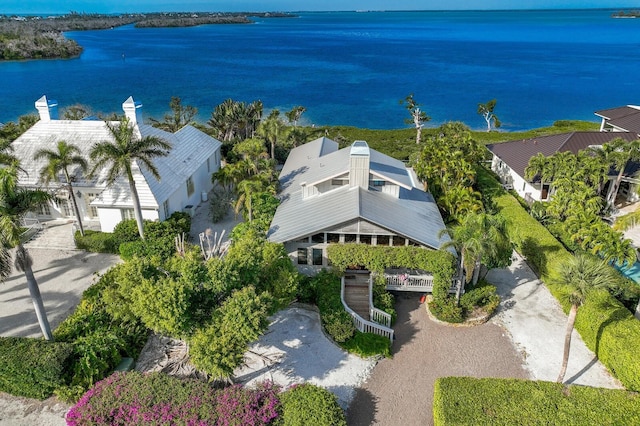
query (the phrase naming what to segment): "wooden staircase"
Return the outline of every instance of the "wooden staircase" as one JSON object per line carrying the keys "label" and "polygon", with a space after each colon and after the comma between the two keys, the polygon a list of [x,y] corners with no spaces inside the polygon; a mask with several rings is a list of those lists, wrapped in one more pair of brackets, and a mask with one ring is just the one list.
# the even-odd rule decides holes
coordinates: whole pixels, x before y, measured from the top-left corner
{"label": "wooden staircase", "polygon": [[348,306],[365,320],[370,320],[369,301],[369,291],[368,274],[345,274],[345,301]]}

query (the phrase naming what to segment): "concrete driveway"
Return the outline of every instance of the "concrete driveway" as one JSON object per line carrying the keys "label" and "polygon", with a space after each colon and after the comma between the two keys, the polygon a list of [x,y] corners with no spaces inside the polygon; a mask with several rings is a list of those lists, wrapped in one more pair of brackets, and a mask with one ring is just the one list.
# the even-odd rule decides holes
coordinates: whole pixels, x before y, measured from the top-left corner
{"label": "concrete driveway", "polygon": [[[491,321],[504,327],[510,335],[513,342],[522,354],[531,378],[535,380],[555,381],[561,367],[567,318],[557,301],[518,254],[514,253],[514,260],[508,268],[490,270],[486,278],[488,282],[495,284],[502,299],[500,310]],[[588,349],[575,329],[572,335],[570,357],[564,382],[598,387],[615,388],[622,388],[621,384],[613,378],[592,352]]]}
{"label": "concrete driveway", "polygon": [[[29,252],[33,260],[33,271],[38,283],[50,324],[53,329],[73,311],[78,303],[83,291],[93,283],[96,271],[102,273],[119,261],[119,257],[115,255],[92,253],[74,250],[28,248]],[[42,335],[27,287],[26,280],[23,273],[14,270],[11,276],[4,282],[0,283],[0,336],[41,337]]]}

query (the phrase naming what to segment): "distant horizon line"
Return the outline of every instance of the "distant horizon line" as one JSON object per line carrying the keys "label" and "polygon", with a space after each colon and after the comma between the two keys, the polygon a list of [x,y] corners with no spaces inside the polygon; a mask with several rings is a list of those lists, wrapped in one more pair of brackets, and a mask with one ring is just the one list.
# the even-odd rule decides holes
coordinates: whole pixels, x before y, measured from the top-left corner
{"label": "distant horizon line", "polygon": [[21,12],[1,13],[0,16],[10,17],[11,16],[25,16],[62,15],[68,15],[73,13],[82,14],[112,15],[131,14],[181,13],[238,13],[242,14],[263,13],[332,13],[343,12],[366,13],[383,13],[406,12],[520,12],[535,11],[542,12],[547,11],[551,12],[570,11],[625,11],[640,10],[640,5],[636,8],[596,7],[554,8],[512,8],[508,9],[500,8],[493,9],[489,8],[485,9],[378,9],[322,10],[300,10],[292,11],[276,10],[261,11],[255,10],[251,11],[191,10],[171,10],[116,12],[92,12],[71,10],[66,12]]}

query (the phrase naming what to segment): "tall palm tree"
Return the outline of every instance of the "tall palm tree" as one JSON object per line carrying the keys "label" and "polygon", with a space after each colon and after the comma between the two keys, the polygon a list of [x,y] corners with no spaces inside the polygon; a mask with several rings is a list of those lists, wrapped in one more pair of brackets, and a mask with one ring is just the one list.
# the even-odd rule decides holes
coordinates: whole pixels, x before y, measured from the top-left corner
{"label": "tall palm tree", "polygon": [[481,263],[484,258],[486,262],[497,263],[503,263],[501,258],[511,254],[511,248],[505,230],[505,220],[500,216],[496,216],[483,213],[470,213],[463,217],[460,223],[447,230],[441,230],[440,237],[447,231],[451,237],[451,241],[444,244],[442,248],[454,247],[460,254],[460,264],[466,273],[466,282],[471,282],[473,286],[478,282]]}
{"label": "tall palm tree", "polygon": [[105,122],[113,140],[100,142],[93,145],[90,152],[90,159],[94,162],[90,175],[94,175],[108,166],[106,181],[110,186],[121,176],[125,176],[129,184],[134,211],[140,237],[144,239],[143,223],[140,203],[132,171],[134,162],[150,171],[155,178],[160,180],[160,175],[153,162],[155,158],[167,156],[171,148],[171,144],[157,137],[149,136],[142,138],[137,137],[133,127],[126,117],[117,123]]}
{"label": "tall palm tree", "polygon": [[76,218],[77,219],[81,235],[84,236],[84,229],[76,198],[73,189],[72,179],[69,168],[79,167],[82,173],[86,173],[88,166],[87,162],[81,154],[80,149],[76,146],[60,140],[57,145],[57,150],[41,149],[34,154],[34,160],[46,159],[47,163],[40,171],[41,179],[47,184],[52,180],[57,181],[59,173],[62,172],[64,176],[66,186],[72,201]]}
{"label": "tall palm tree", "polygon": [[32,259],[21,241],[21,228],[23,216],[50,200],[51,195],[43,190],[21,188],[17,186],[18,178],[18,166],[14,164],[8,167],[0,168],[0,281],[6,279],[11,272],[11,259],[10,248],[16,248],[14,263],[17,270],[24,272],[30,294],[35,310],[38,321],[44,337],[48,340],[53,340],[53,337],[37,282],[32,269]]}
{"label": "tall palm tree", "polygon": [[280,116],[280,111],[277,109],[273,109],[268,116],[260,125],[257,131],[258,135],[264,139],[271,147],[271,158],[275,160],[275,148],[278,142],[286,136],[285,133],[286,127]]}
{"label": "tall palm tree", "polygon": [[618,170],[618,174],[615,180],[611,184],[606,199],[606,208],[608,209],[614,204],[623,176],[626,165],[631,161],[635,161],[640,160],[640,139],[629,142],[621,138],[616,138],[607,144],[603,145],[603,151],[611,166],[616,170]]}
{"label": "tall palm tree", "polygon": [[562,383],[567,369],[571,340],[571,336],[579,307],[584,304],[589,294],[597,289],[601,289],[615,286],[618,279],[614,270],[607,265],[606,261],[601,260],[586,254],[578,253],[561,265],[552,278],[556,284],[566,286],[568,300],[571,305],[568,317],[564,345],[563,357],[561,369],[556,382]]}

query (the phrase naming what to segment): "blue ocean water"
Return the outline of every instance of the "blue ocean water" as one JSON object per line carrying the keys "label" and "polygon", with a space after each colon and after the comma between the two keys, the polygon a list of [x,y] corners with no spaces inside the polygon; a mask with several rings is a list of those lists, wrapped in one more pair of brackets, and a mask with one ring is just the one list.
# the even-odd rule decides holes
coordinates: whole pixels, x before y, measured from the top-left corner
{"label": "blue ocean water", "polygon": [[34,112],[33,102],[43,94],[59,101],[60,107],[82,102],[97,112],[120,112],[120,104],[130,95],[144,104],[144,115],[159,118],[167,111],[170,96],[180,96],[184,103],[198,107],[201,121],[207,120],[215,106],[227,98],[245,101],[261,99],[266,108],[288,109],[295,105],[306,105],[305,122],[316,124],[341,124],[372,128],[400,128],[407,114],[398,101],[412,92],[435,124],[459,119],[473,128],[482,129],[485,121],[476,113],[478,103],[497,98],[497,112],[505,130],[517,130],[549,125],[557,119],[579,119],[596,121],[595,110],[640,102],[640,19],[612,19],[608,10],[582,11],[400,12],[353,12],[301,13],[297,18],[257,19],[254,25],[213,25],[188,28],[137,29],[129,26],[106,30],[67,33],[86,49],[78,59],[0,63],[0,122],[16,119],[19,115]]}

